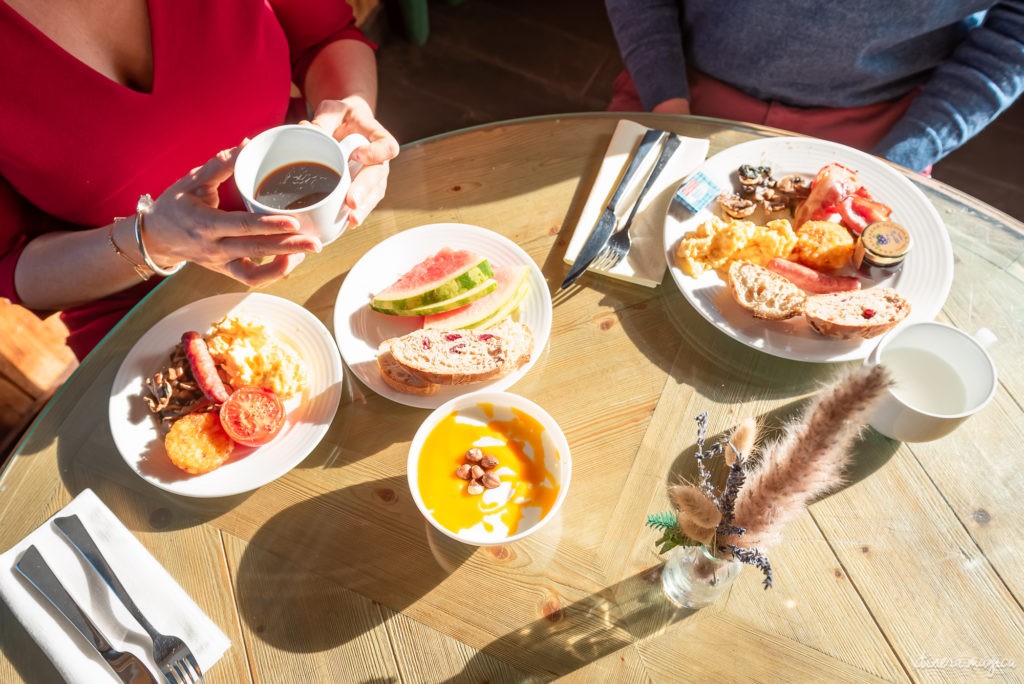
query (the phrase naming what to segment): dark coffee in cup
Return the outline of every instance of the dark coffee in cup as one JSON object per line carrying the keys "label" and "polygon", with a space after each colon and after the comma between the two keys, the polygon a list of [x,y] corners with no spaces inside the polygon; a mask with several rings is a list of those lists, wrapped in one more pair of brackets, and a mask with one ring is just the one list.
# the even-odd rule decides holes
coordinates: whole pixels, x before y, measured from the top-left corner
{"label": "dark coffee in cup", "polygon": [[255,194],[255,200],[266,206],[277,209],[292,210],[311,206],[327,197],[337,186],[341,179],[340,174],[328,166],[314,162],[295,162],[283,166],[271,172],[258,185]]}

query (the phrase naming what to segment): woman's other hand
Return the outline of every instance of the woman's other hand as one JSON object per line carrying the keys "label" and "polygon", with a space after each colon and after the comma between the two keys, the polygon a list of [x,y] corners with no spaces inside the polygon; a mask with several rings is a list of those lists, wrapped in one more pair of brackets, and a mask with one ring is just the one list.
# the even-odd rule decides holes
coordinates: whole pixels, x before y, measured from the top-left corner
{"label": "woman's other hand", "polygon": [[351,133],[361,133],[371,142],[353,151],[351,158],[364,166],[354,178],[345,201],[350,210],[349,227],[359,225],[384,196],[389,172],[389,161],[397,156],[399,149],[397,141],[376,119],[369,104],[361,96],[352,96],[338,100],[330,99],[324,100],[318,105],[311,123],[329,132],[335,139],[340,140]]}
{"label": "woman's other hand", "polygon": [[158,265],[167,266],[186,260],[231,277],[250,286],[264,285],[287,275],[304,259],[305,253],[321,251],[322,246],[318,238],[300,233],[297,218],[283,215],[259,215],[243,211],[222,212],[219,208],[219,186],[231,176],[240,146],[219,153],[205,164],[192,170],[158,197],[145,218],[145,245],[150,255]]}

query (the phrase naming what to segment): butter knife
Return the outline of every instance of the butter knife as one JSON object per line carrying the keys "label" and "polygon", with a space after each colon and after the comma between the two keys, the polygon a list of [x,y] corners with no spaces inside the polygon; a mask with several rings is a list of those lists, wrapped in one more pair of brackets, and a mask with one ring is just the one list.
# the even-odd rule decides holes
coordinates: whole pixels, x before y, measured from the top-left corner
{"label": "butter knife", "polygon": [[667,164],[678,148],[681,143],[680,137],[675,134],[670,134],[663,147],[650,175],[637,197],[629,215],[619,230],[629,230],[634,219],[646,195],[655,183]]}
{"label": "butter knife", "polygon": [[617,222],[616,212],[617,206],[632,178],[650,152],[656,145],[660,145],[670,133],[658,130],[648,130],[643,137],[628,165],[624,174],[607,205],[577,256],[568,274],[559,289],[565,289],[577,280],[593,261],[603,248],[611,235]]}
{"label": "butter knife", "polygon": [[158,684],[152,675],[142,661],[133,654],[116,650],[68,593],[57,578],[36,547],[33,545],[28,547],[16,564],[16,568],[36,589],[45,598],[90,642],[122,682],[133,684]]}

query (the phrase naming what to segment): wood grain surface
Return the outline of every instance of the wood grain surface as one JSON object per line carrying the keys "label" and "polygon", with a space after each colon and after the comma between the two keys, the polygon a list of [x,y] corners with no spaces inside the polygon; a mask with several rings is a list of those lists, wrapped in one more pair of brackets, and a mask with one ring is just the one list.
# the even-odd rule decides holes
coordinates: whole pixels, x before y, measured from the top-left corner
{"label": "wood grain surface", "polygon": [[[940,318],[970,331],[987,326],[1000,338],[992,351],[1001,376],[995,402],[943,440],[907,445],[865,431],[844,487],[812,505],[771,552],[776,587],[765,591],[758,572],[747,567],[723,598],[700,611],[674,610],[662,595],[655,533],[643,525],[647,514],[667,509],[666,485],[693,474],[694,416],[706,410],[712,434],[721,434],[750,414],[778,425],[847,364],[811,364],[770,357],[725,336],[692,309],[669,278],[654,290],[588,274],[569,292],[556,290],[567,269],[561,259],[617,120],[606,114],[583,114],[505,122],[425,140],[404,148],[392,166],[387,197],[367,222],[304,263],[294,275],[262,291],[300,303],[331,328],[337,291],[355,261],[379,240],[423,223],[464,222],[497,231],[521,245],[540,266],[555,299],[551,340],[531,372],[510,389],[543,406],[561,424],[571,447],[574,467],[570,494],[557,518],[535,535],[512,545],[476,548],[433,533],[411,499],[404,471],[409,443],[428,411],[396,405],[347,376],[342,406],[322,443],[293,472],[248,494],[222,499],[189,499],[153,489],[130,470],[115,450],[106,407],[114,374],[137,338],[162,318],[189,302],[242,286],[193,266],[162,284],[77,369],[20,444],[0,480],[0,550],[9,548],[87,487],[93,489],[229,636],[233,647],[207,674],[207,682],[299,682],[742,681],[951,681],[1024,678],[1024,556],[1021,464],[1024,331],[1024,229],[1014,220],[928,178],[912,177],[938,209],[953,239],[956,260],[953,290]],[[50,682],[57,674],[5,606],[0,603],[0,681]],[[635,115],[636,121],[711,140],[711,152],[779,131],[700,118]]]}

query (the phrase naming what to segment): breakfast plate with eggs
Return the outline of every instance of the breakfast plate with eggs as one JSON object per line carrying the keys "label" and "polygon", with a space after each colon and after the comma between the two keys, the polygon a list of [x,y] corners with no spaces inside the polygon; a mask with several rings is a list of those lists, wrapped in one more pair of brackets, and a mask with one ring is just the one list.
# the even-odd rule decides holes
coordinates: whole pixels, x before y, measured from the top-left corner
{"label": "breakfast plate with eggs", "polygon": [[[931,320],[940,312],[952,285],[953,256],[950,238],[935,208],[909,178],[884,161],[844,145],[802,137],[780,137],[754,140],[731,147],[710,158],[697,171],[719,192],[732,192],[738,184],[738,169],[745,165],[768,168],[774,178],[797,177],[813,179],[824,166],[837,164],[853,171],[872,199],[892,210],[890,220],[904,226],[913,244],[900,269],[881,279],[862,278],[863,288],[881,286],[894,289],[911,304],[910,321]],[[732,298],[722,270],[699,264],[703,254],[689,251],[687,240],[701,232],[719,232],[715,244],[730,245],[736,237],[736,219],[727,215],[717,200],[694,212],[677,198],[670,205],[664,227],[664,253],[671,277],[689,303],[719,330],[744,344],[777,357],[808,362],[834,362],[864,359],[878,341],[867,338],[841,339],[817,334],[803,319],[767,320],[753,317]],[[791,209],[777,209],[768,215],[763,209],[748,219],[759,226],[742,253],[763,259],[774,247],[784,229],[773,223],[777,218],[792,220]],[[850,265],[836,274],[857,274]],[[682,184],[686,189],[696,174]]]}
{"label": "breakfast plate with eggs", "polygon": [[[156,487],[180,495],[196,497],[228,496],[250,491],[285,474],[306,458],[321,441],[336,414],[342,394],[343,370],[339,353],[330,332],[311,312],[290,301],[263,293],[233,293],[213,296],[192,303],[173,312],[147,331],[127,354],[114,379],[109,405],[109,420],[114,442],[123,459],[138,475]],[[165,427],[147,405],[147,380],[167,365],[170,354],[188,330],[206,334],[222,321],[251,321],[298,360],[298,369],[285,365],[289,377],[278,381],[291,384],[293,390],[283,394],[285,415],[283,427],[271,440],[260,446],[235,445],[230,458],[210,471],[192,475],[171,462],[165,447]],[[264,358],[250,346],[242,344],[229,360],[234,369],[258,378],[281,372],[281,358]]]}

